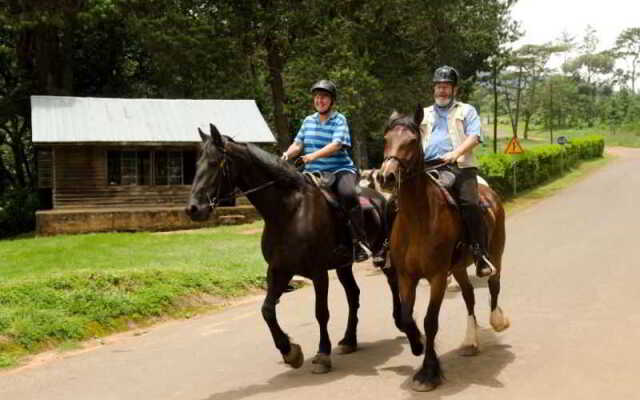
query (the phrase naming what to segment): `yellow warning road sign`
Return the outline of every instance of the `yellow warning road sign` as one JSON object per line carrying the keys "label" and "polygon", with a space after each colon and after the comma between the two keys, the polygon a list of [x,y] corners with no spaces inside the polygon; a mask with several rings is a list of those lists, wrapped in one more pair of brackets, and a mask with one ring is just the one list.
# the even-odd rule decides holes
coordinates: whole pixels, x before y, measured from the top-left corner
{"label": "yellow warning road sign", "polygon": [[519,154],[524,152],[524,150],[521,146],[517,138],[514,135],[508,144],[504,152],[507,154]]}

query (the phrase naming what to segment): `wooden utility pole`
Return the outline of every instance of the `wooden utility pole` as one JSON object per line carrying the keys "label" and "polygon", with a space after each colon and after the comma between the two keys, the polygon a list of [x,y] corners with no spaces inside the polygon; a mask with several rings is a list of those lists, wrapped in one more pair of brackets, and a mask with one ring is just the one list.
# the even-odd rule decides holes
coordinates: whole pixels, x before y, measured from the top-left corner
{"label": "wooden utility pole", "polygon": [[550,82],[550,87],[549,85],[550,91],[550,110],[549,114],[550,122],[550,143],[553,144],[553,85],[551,81]]}
{"label": "wooden utility pole", "polygon": [[497,154],[497,132],[498,110],[498,104],[497,81],[497,75],[498,71],[497,60],[494,60],[493,67],[493,81],[494,103],[494,108],[493,113],[494,111],[493,130],[493,152]]}

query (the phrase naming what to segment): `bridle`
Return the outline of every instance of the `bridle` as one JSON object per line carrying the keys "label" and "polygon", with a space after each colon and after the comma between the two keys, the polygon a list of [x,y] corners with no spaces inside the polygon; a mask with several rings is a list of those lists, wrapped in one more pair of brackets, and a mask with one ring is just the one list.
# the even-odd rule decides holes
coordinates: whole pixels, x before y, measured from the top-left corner
{"label": "bridle", "polygon": [[[396,182],[396,186],[393,190],[397,193],[403,183],[416,176],[420,173],[428,173],[431,171],[436,170],[444,166],[448,165],[448,163],[444,161],[435,161],[426,166],[418,160],[410,166],[408,160],[403,160],[396,156],[392,155],[384,158],[382,163],[389,161],[394,160],[401,166],[398,170],[398,176]],[[418,128],[417,130],[412,124],[400,123],[392,123],[385,133],[393,129],[399,125],[406,127],[409,130],[415,135],[417,139],[420,137]],[[419,160],[422,156],[422,150],[420,140],[416,140],[416,152]]]}
{"label": "bridle", "polygon": [[[418,175],[420,171],[420,161],[416,162],[410,165],[408,160],[400,158],[394,155],[391,155],[383,158],[383,164],[394,160],[399,164],[398,175],[396,182],[396,186],[393,191],[397,192],[398,191],[402,183]],[[403,126],[412,132],[412,134],[416,135],[416,153],[419,159],[421,154],[419,129],[417,129],[409,124],[395,122],[390,124],[389,128],[386,129],[385,134],[391,130],[395,129],[398,126]]]}
{"label": "bridle", "polygon": [[276,183],[279,180],[272,180],[245,191],[239,190],[236,186],[234,190],[228,195],[221,198],[220,193],[225,182],[229,184],[232,172],[230,168],[232,163],[229,155],[223,146],[220,150],[223,155],[218,165],[219,172],[213,185],[217,186],[214,190],[216,194],[213,198],[208,194],[207,195],[209,208],[213,210],[222,202],[232,200],[264,189]]}

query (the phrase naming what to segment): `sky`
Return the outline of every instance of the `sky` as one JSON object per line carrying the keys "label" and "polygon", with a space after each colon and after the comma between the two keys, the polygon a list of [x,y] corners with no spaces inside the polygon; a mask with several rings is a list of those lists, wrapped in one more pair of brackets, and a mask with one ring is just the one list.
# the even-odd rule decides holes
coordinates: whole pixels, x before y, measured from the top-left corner
{"label": "sky", "polygon": [[598,50],[604,50],[614,46],[616,38],[625,28],[640,27],[640,3],[636,0],[607,0],[601,1],[579,0],[519,0],[512,8],[511,14],[513,19],[521,22],[521,26],[525,31],[525,35],[513,45],[514,49],[526,44],[541,44],[557,39],[565,29],[578,43],[582,42],[587,25],[594,27],[600,40]]}

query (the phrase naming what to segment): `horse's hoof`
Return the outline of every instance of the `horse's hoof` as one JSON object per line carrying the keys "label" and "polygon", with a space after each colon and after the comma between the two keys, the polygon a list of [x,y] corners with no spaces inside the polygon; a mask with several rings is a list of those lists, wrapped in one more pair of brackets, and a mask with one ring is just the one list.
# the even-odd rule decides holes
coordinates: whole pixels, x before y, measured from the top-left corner
{"label": "horse's hoof", "polygon": [[501,325],[493,326],[493,327],[496,332],[501,332],[509,328],[510,326],[510,321],[509,319],[505,317],[502,324]]}
{"label": "horse's hoof", "polygon": [[417,381],[413,381],[411,385],[411,389],[418,392],[428,392],[434,390],[438,386],[437,384],[427,383],[422,383]]}
{"label": "horse's hoof", "polygon": [[317,374],[323,374],[327,373],[331,370],[332,366],[330,355],[321,353],[319,353],[313,358],[312,362],[313,366],[312,373]]}
{"label": "horse's hoof", "polygon": [[415,391],[422,392],[426,392],[431,391],[437,388],[441,383],[441,379],[439,378],[432,379],[431,381],[425,379],[424,381],[416,376],[415,375],[411,385],[411,389]]}
{"label": "horse's hoof", "polygon": [[490,320],[490,324],[496,332],[500,332],[505,330],[510,327],[510,321],[504,314],[501,308],[497,307],[494,311],[491,312]]}
{"label": "horse's hoof", "polygon": [[342,344],[337,347],[336,352],[339,354],[343,355],[352,353],[356,351],[357,351],[357,345],[352,345]]}
{"label": "horse's hoof", "polygon": [[465,345],[460,348],[460,354],[467,357],[474,356],[478,354],[479,350],[477,346],[473,345]]}
{"label": "horse's hoof", "polygon": [[418,342],[417,344],[410,343],[411,350],[413,355],[415,356],[419,356],[423,354],[424,350],[424,346],[422,343]]}
{"label": "horse's hoof", "polygon": [[283,358],[286,364],[289,364],[291,367],[296,369],[301,367],[304,361],[304,355],[299,345],[295,343],[290,343],[290,351],[287,355],[283,355]]}

